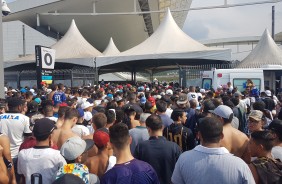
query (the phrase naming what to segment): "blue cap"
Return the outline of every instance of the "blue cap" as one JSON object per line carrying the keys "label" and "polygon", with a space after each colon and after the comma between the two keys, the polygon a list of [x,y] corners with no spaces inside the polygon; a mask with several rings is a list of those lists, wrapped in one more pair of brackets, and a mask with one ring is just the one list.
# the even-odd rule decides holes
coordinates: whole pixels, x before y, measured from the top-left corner
{"label": "blue cap", "polygon": [[19,91],[22,93],[26,93],[28,91],[24,88],[23,88]]}
{"label": "blue cap", "polygon": [[42,103],[41,102],[41,99],[39,98],[35,98],[34,101],[38,104]]}
{"label": "blue cap", "polygon": [[78,112],[79,112],[79,116],[82,117],[84,117],[84,110],[81,108],[77,108]]}
{"label": "blue cap", "polygon": [[107,96],[112,99],[113,99],[113,95],[112,94],[108,94]]}
{"label": "blue cap", "polygon": [[146,103],[146,98],[145,97],[141,97],[140,101],[143,105],[144,104]]}

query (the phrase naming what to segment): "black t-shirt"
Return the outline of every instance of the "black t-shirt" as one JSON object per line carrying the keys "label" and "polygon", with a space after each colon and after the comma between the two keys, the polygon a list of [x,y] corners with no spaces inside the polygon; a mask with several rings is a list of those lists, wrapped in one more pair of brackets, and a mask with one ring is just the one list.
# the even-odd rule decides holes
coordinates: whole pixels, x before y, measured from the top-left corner
{"label": "black t-shirt", "polygon": [[168,140],[174,142],[179,145],[183,152],[186,151],[193,149],[195,146],[195,141],[194,136],[191,130],[181,124],[172,123],[174,124],[172,124],[164,129],[163,134]]}
{"label": "black t-shirt", "polygon": [[139,143],[136,147],[134,155],[135,158],[146,162],[150,164],[155,170],[159,178],[161,184],[164,184],[171,183],[171,179],[174,168],[177,161],[181,153],[180,147],[175,143],[173,142],[167,141],[165,137],[161,136],[162,137],[150,137],[149,140]]}

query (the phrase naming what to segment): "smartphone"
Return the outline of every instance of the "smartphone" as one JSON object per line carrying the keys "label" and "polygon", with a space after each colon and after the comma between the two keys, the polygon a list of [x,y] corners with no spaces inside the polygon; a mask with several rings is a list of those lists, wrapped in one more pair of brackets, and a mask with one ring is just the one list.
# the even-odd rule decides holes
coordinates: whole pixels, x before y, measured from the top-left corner
{"label": "smartphone", "polygon": [[31,184],[42,184],[42,175],[39,173],[35,173],[31,175]]}

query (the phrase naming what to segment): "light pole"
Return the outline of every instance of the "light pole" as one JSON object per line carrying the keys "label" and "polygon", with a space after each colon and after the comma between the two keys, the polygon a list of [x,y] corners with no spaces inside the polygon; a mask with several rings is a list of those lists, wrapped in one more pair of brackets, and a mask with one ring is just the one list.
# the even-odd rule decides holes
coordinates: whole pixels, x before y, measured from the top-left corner
{"label": "light pole", "polygon": [[[5,98],[4,87],[4,69],[3,52],[3,36],[2,19],[2,14],[0,17],[0,98]],[[1,11],[4,16],[8,15],[10,12],[10,10],[7,5],[5,1],[3,0],[1,0]]]}

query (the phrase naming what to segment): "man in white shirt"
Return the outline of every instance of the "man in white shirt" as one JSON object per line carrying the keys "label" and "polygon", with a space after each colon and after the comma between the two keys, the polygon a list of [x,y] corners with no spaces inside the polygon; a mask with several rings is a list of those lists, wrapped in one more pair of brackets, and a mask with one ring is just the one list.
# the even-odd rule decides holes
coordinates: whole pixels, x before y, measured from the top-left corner
{"label": "man in white shirt", "polygon": [[10,97],[8,101],[8,106],[9,110],[7,113],[1,114],[0,119],[0,132],[9,137],[10,143],[11,156],[13,161],[17,182],[19,179],[19,177],[17,173],[16,174],[17,168],[17,159],[20,145],[23,143],[25,137],[33,135],[30,129],[30,122],[28,117],[22,114],[21,113],[25,107],[24,108],[25,102],[25,101],[20,98],[16,97]]}
{"label": "man in white shirt", "polygon": [[30,129],[29,118],[21,113],[24,107],[25,101],[20,98],[15,97],[8,99],[8,104],[9,110],[7,113],[1,114],[0,119],[0,132],[8,136],[10,140],[10,143],[11,155],[13,159],[17,157],[20,145],[21,145],[24,140],[24,136],[30,136],[32,132],[31,131]]}
{"label": "man in white shirt", "polygon": [[248,184],[246,183],[254,184],[255,182],[251,172],[248,166],[244,161],[237,157],[230,154],[226,148],[220,146],[220,141],[224,138],[223,131],[223,124],[217,119],[213,117],[207,117],[201,120],[198,127],[199,129],[199,134],[201,145],[197,146],[193,150],[183,153],[179,158],[176,164],[172,177],[172,182],[175,184],[183,184],[188,183],[192,184],[201,183],[208,183],[213,184],[218,183],[241,184]]}
{"label": "man in white shirt", "polygon": [[30,183],[33,179],[33,174],[37,173],[42,176],[42,183],[52,183],[55,179],[56,173],[60,167],[67,163],[58,150],[53,150],[50,146],[52,134],[55,128],[55,126],[52,120],[45,118],[36,121],[34,126],[33,133],[36,139],[36,146],[28,149],[24,149],[19,152],[18,159],[18,174],[24,175],[25,179],[25,183]]}

